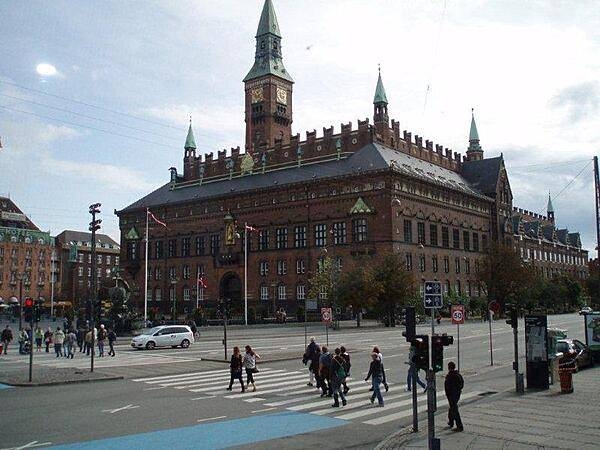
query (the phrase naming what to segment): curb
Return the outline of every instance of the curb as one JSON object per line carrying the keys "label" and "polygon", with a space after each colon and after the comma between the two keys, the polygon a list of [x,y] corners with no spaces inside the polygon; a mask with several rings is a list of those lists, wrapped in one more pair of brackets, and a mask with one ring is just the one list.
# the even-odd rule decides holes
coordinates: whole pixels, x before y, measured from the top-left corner
{"label": "curb", "polygon": [[16,387],[29,387],[52,386],[59,385],[76,384],[92,382],[107,381],[123,380],[125,378],[122,376],[111,376],[113,377],[108,377],[93,379],[67,380],[60,381],[40,382],[39,383],[33,382],[16,382],[18,383],[10,382],[3,382],[3,384]]}

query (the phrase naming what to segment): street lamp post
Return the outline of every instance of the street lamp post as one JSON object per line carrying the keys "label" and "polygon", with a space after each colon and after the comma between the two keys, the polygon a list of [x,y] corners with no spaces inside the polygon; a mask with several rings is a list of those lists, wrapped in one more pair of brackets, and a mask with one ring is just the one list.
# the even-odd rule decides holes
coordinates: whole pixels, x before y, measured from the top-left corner
{"label": "street lamp post", "polygon": [[18,275],[19,285],[19,332],[22,328],[22,316],[23,286],[23,277],[24,275],[22,273]]}
{"label": "street lamp post", "polygon": [[178,281],[177,277],[171,277],[170,280],[170,293],[171,291],[173,297],[172,312],[172,320],[175,321],[176,319],[176,301],[177,295],[175,286]]}
{"label": "street lamp post", "polygon": [[92,216],[92,220],[89,225],[89,231],[91,231],[91,260],[91,290],[90,295],[91,299],[90,306],[90,322],[92,335],[91,352],[91,360],[90,371],[93,372],[94,366],[95,344],[96,335],[95,330],[95,315],[96,293],[97,280],[96,269],[96,231],[100,229],[101,220],[96,218],[96,214],[100,214],[101,203],[96,203],[89,206],[89,212]]}
{"label": "street lamp post", "polygon": [[273,294],[273,316],[276,317],[276,306],[277,288],[277,284],[278,283],[274,282],[270,285],[273,287],[274,296]]}

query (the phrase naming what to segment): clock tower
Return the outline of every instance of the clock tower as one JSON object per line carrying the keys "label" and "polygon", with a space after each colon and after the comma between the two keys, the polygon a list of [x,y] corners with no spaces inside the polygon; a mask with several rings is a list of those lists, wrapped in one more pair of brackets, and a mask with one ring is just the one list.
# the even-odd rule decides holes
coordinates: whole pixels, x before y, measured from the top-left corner
{"label": "clock tower", "polygon": [[273,5],[271,0],[265,0],[257,31],[255,59],[254,65],[244,79],[245,93],[246,150],[252,151],[260,146],[273,147],[275,139],[281,139],[285,142],[289,142],[291,134],[292,114],[292,92],[293,80],[286,70],[283,64],[281,48],[281,36]]}

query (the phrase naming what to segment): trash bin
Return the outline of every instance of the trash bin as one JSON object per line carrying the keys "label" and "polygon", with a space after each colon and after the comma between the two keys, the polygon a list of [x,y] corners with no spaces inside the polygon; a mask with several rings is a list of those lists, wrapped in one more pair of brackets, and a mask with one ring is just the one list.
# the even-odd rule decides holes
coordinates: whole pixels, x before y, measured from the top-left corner
{"label": "trash bin", "polygon": [[565,357],[563,357],[558,360],[559,362],[559,370],[558,368],[561,389],[561,393],[573,393],[573,375],[572,375],[575,371],[574,360],[569,360]]}

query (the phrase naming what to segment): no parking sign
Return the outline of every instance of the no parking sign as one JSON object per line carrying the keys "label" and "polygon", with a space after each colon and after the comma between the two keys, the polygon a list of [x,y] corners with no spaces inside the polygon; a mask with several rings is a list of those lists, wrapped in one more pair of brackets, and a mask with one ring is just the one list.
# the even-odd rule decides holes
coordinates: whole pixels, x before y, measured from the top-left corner
{"label": "no parking sign", "polygon": [[332,319],[332,309],[330,308],[321,308],[321,312],[322,320],[323,323],[327,324],[331,323]]}
{"label": "no parking sign", "polygon": [[464,305],[452,305],[451,310],[452,325],[453,324],[464,324],[465,318],[465,314]]}

